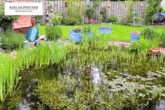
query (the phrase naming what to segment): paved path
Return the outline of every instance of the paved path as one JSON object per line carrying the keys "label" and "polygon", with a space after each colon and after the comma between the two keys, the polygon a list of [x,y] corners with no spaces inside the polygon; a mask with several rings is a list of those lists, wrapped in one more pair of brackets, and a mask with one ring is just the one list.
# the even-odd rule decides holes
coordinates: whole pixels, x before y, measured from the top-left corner
{"label": "paved path", "polygon": [[160,47],[160,51],[163,56],[165,56],[165,48]]}
{"label": "paved path", "polygon": [[117,45],[128,48],[130,46],[130,42],[126,42],[116,41],[109,41],[109,45]]}

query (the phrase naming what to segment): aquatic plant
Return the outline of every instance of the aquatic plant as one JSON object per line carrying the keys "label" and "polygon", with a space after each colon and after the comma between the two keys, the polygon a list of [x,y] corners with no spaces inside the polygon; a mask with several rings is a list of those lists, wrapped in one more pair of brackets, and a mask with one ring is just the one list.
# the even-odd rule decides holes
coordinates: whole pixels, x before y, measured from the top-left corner
{"label": "aquatic plant", "polygon": [[[114,46],[109,47],[107,39],[108,36],[105,35],[102,42],[100,37],[94,37],[95,40],[91,42],[83,42],[79,45],[72,43],[67,47],[59,44],[55,44],[52,42],[42,43],[35,48],[30,48],[26,47],[23,49],[18,50],[16,58],[6,55],[0,56],[1,60],[4,64],[3,66],[11,63],[10,67],[13,67],[8,70],[1,69],[2,73],[7,71],[9,75],[4,78],[3,82],[1,81],[2,86],[0,86],[3,94],[1,97],[4,101],[6,93],[13,90],[13,86],[16,80],[15,78],[19,79],[18,74],[20,70],[28,69],[30,67],[35,67],[35,69],[41,69],[46,66],[52,64],[57,64],[57,73],[59,77],[48,80],[45,78],[44,80],[38,79],[39,84],[37,88],[35,88],[34,93],[36,95],[47,105],[52,109],[112,109],[119,110],[123,109],[147,107],[150,102],[160,98],[162,91],[160,86],[156,89],[152,90],[152,87],[161,82],[156,78],[164,78],[164,74],[156,71],[162,71],[165,65],[163,56],[148,56],[147,53],[141,53],[132,52],[128,49],[122,47]],[[93,68],[92,64],[99,68],[103,68],[103,71],[100,71],[101,76],[102,80],[99,81],[99,84],[94,84],[92,81],[92,77],[94,77],[91,72]],[[11,59],[4,61],[2,60],[4,57]],[[10,75],[14,69],[14,74]],[[58,74],[59,71],[64,73]],[[9,76],[10,77],[12,81],[9,80]],[[0,74],[3,76],[5,74]],[[46,74],[50,74],[46,72]]]}
{"label": "aquatic plant", "polygon": [[[127,82],[125,79],[126,83],[121,83],[121,87],[119,84],[113,86],[115,87],[117,86],[116,91],[111,91],[113,90],[109,87],[113,85],[112,84],[108,86],[107,84],[97,86],[92,84],[91,82],[86,80],[85,76],[82,76],[80,80],[82,81],[79,81],[77,75],[73,75],[67,76],[66,75],[62,76],[60,75],[57,79],[49,80],[40,80],[37,88],[35,88],[34,93],[36,95],[43,101],[45,105],[49,106],[52,109],[113,109],[117,110],[126,109],[139,109],[139,108],[143,109],[148,107],[149,103],[149,101],[154,100],[160,96],[158,95],[162,95],[159,88],[155,89],[154,90],[152,94],[144,87],[142,87],[138,84],[135,82]],[[122,85],[125,86],[125,89],[121,89],[121,91],[118,91],[117,88],[122,88]],[[117,81],[115,82],[117,83],[122,82],[124,78]],[[152,91],[152,89],[149,90]]]}
{"label": "aquatic plant", "polygon": [[17,108],[22,98],[21,96],[22,94],[22,90],[20,88],[18,89],[11,94],[9,98],[4,102],[8,103],[6,104],[8,109],[10,110],[14,109],[18,109]]}
{"label": "aquatic plant", "polygon": [[[152,90],[152,86],[155,86],[154,82],[159,83],[156,78],[164,78],[164,74],[159,72],[153,73],[156,71],[161,71],[164,66],[164,60],[163,56],[152,56],[148,57],[147,54],[130,52],[131,50],[120,47],[110,47],[102,49],[105,46],[94,45],[98,48],[89,48],[92,46],[92,42],[86,44],[86,48],[83,44],[77,45],[73,43],[67,47],[57,44],[51,43],[43,43],[35,48],[31,48],[25,47],[24,50],[20,49],[15,59],[11,58],[13,62],[14,67],[18,67],[17,74],[21,70],[27,69],[31,66],[33,66],[40,69],[50,64],[58,64],[58,69],[62,69],[63,73],[67,76],[59,75],[57,79],[46,80],[46,78],[43,80],[37,79],[39,80],[39,84],[37,88],[35,88],[34,94],[38,96],[46,105],[53,109],[114,109],[116,110],[124,108],[132,108],[147,107],[150,102],[156,99],[159,99],[162,92],[157,92],[161,89],[156,89]],[[104,80],[101,80],[99,85],[93,84],[91,75],[92,65],[94,65],[99,68],[103,68],[103,72],[100,73]],[[6,92],[4,90],[2,98],[5,99]],[[12,80],[15,81],[15,76]],[[105,47],[109,45],[106,43]],[[2,83],[8,83],[6,81]],[[148,83],[152,83],[149,86]],[[9,88],[6,90],[9,91]]]}
{"label": "aquatic plant", "polygon": [[161,97],[162,91],[163,91],[162,88],[158,88],[157,86],[153,86],[151,93],[152,99],[158,98],[157,97],[157,96],[161,96],[159,98]]}
{"label": "aquatic plant", "polygon": [[0,74],[0,100],[3,102],[5,100],[6,96],[12,93],[14,85],[18,82],[20,69],[21,70],[28,69],[29,67],[34,65],[39,68],[40,68],[44,65],[49,65],[50,63],[54,64],[55,63],[59,63],[62,58],[66,55],[66,47],[62,45],[56,44],[52,42],[48,43],[44,43],[39,46],[38,46],[35,48],[31,48],[25,47],[24,49],[20,49],[18,50],[16,58],[13,58],[13,57],[9,55],[5,55],[2,53],[0,53],[0,63],[1,61],[0,69],[1,67]]}
{"label": "aquatic plant", "polygon": [[160,40],[158,39],[152,40],[148,40],[141,38],[143,39],[138,40],[140,41],[135,41],[131,43],[130,50],[134,50],[140,52],[138,53],[142,52],[140,53],[146,53],[144,54],[148,53],[151,48],[158,47],[160,42]]}
{"label": "aquatic plant", "polygon": [[15,78],[17,77],[17,73],[19,70],[19,69],[18,65],[15,65],[15,59],[14,61],[12,57],[8,55],[4,55],[3,53],[0,53],[1,54],[0,57],[0,63],[1,61],[0,69],[1,67],[0,72],[0,100],[3,101],[4,101],[4,100],[6,96],[6,94],[11,93],[13,89],[15,82]]}
{"label": "aquatic plant", "polygon": [[[106,50],[102,49],[89,48],[85,50],[81,49],[80,50],[77,46],[73,52],[70,51],[71,57],[67,57],[66,62],[68,61],[69,62],[64,64],[67,66],[63,66],[65,71],[65,68],[70,69],[76,71],[81,71],[79,72],[86,75],[88,74],[84,74],[87,72],[86,69],[79,70],[79,67],[86,68],[90,68],[92,69],[90,65],[94,63],[98,66],[101,64],[104,66],[104,71],[106,75],[106,78],[108,78],[108,82],[115,78],[116,80],[117,76],[122,76],[127,77],[128,82],[118,83],[115,86],[113,80],[111,85],[110,83],[111,88],[112,88],[114,84],[114,88],[109,91],[116,92],[120,92],[124,90],[126,90],[128,85],[131,87],[133,86],[130,84],[135,84],[136,89],[135,90],[134,88],[132,93],[129,89],[127,93],[133,94],[128,97],[127,96],[127,95],[122,96],[124,101],[125,100],[131,103],[128,103],[134,105],[131,107],[140,108],[146,107],[148,106],[150,101],[149,98],[151,98],[153,102],[154,99],[149,96],[151,95],[147,95],[149,91],[146,91],[150,88],[146,88],[144,84],[148,81],[156,81],[156,78],[148,76],[148,72],[152,71],[153,73],[157,70],[161,71],[164,66],[164,60],[163,56],[158,56],[160,57],[154,56],[150,56],[150,57],[145,53],[138,53],[130,52],[130,50],[129,49],[125,49],[121,47],[112,47]],[[117,71],[116,73],[107,75],[108,73],[105,72],[111,70]],[[124,81],[123,77],[120,79],[114,82],[117,82]],[[129,107],[130,106],[125,103],[124,102],[125,107]],[[160,93],[155,95],[157,98],[159,97]],[[156,73],[155,74],[159,76],[159,75],[160,74]],[[117,73],[121,71],[121,74]],[[71,72],[70,74],[75,74]],[[138,84],[134,83],[136,82],[140,84]],[[123,104],[121,101],[121,105]],[[122,85],[122,87],[119,86]],[[150,91],[152,91],[151,88]],[[93,94],[92,97],[94,97]],[[129,82],[132,81],[134,82]]]}

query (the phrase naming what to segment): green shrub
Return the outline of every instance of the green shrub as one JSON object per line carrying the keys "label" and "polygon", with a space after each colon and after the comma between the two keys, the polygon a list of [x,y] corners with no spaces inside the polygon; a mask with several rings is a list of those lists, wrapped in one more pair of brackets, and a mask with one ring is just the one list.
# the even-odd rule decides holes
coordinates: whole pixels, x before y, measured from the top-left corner
{"label": "green shrub", "polygon": [[100,13],[102,16],[102,21],[105,22],[107,21],[107,15],[106,8],[103,8],[100,12]]}
{"label": "green shrub", "polygon": [[83,17],[77,17],[76,20],[76,24],[79,25],[83,25]]}
{"label": "green shrub", "polygon": [[90,19],[99,19],[94,16],[96,16],[96,12],[95,14],[97,8],[99,5],[101,1],[102,0],[94,0],[93,3],[93,5],[89,7],[86,11],[86,16]]}
{"label": "green shrub", "polygon": [[82,25],[84,21],[82,20],[84,19],[82,15],[80,14],[75,17],[70,17],[68,16],[64,13],[62,13],[62,19],[63,17],[62,22],[62,24],[67,25]]}
{"label": "green shrub", "polygon": [[131,43],[130,49],[133,50],[137,50],[139,52],[145,53],[149,52],[150,49],[154,47],[158,47],[159,45],[159,41],[157,40],[151,41],[153,40],[140,39],[142,40],[135,41]]}
{"label": "green shrub", "polygon": [[46,32],[46,36],[48,40],[57,40],[62,37],[62,31],[60,27],[61,26],[47,26],[45,30]]}
{"label": "green shrub", "polygon": [[70,18],[68,17],[63,19],[63,23],[66,25],[76,25],[78,23],[76,19],[74,18]]}
{"label": "green shrub", "polygon": [[25,38],[23,34],[17,34],[11,31],[7,30],[7,31],[1,34],[0,33],[0,37],[2,37],[2,41],[1,41],[3,44],[1,47],[6,50],[12,50],[16,49],[20,47],[23,47],[23,42],[25,39]]}
{"label": "green shrub", "polygon": [[4,15],[4,5],[2,4],[0,4],[0,27],[4,28],[5,30],[10,27],[11,27],[11,24],[19,17],[15,16],[8,16]]}
{"label": "green shrub", "polygon": [[160,36],[160,46],[161,46],[165,47],[165,31],[163,31],[163,32]]}
{"label": "green shrub", "polygon": [[113,23],[118,22],[118,16],[112,15],[109,19],[109,21]]}
{"label": "green shrub", "polygon": [[121,20],[120,23],[122,25],[128,25],[128,21],[124,19],[125,20]]}
{"label": "green shrub", "polygon": [[62,21],[63,17],[62,15],[57,13],[58,14],[55,14],[51,17],[50,22],[54,24],[55,25],[60,25]]}
{"label": "green shrub", "polygon": [[154,20],[152,16],[156,13],[158,12],[158,9],[160,13],[161,11],[162,10],[160,5],[162,0],[147,0],[148,4],[149,4],[146,9],[145,20],[146,25],[150,24],[153,20]]}
{"label": "green shrub", "polygon": [[42,23],[42,16],[36,16],[34,17],[35,19],[35,23]]}
{"label": "green shrub", "polygon": [[86,15],[89,19],[93,18],[95,10],[94,8],[89,8],[88,10],[87,8]]}
{"label": "green shrub", "polygon": [[146,27],[142,33],[143,34],[145,39],[149,39],[152,40],[160,38],[159,37],[159,33],[152,28],[150,27]]}

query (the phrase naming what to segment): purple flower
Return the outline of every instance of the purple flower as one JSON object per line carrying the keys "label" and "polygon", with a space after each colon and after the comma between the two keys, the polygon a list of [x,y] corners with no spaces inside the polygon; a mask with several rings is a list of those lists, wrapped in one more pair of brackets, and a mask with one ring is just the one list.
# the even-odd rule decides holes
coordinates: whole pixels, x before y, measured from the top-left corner
{"label": "purple flower", "polygon": [[88,20],[88,17],[85,17],[84,21],[85,19],[85,22],[88,22],[89,18]]}
{"label": "purple flower", "polygon": [[93,23],[93,19],[90,19],[90,22]]}
{"label": "purple flower", "polygon": [[98,23],[98,20],[94,20],[94,23]]}

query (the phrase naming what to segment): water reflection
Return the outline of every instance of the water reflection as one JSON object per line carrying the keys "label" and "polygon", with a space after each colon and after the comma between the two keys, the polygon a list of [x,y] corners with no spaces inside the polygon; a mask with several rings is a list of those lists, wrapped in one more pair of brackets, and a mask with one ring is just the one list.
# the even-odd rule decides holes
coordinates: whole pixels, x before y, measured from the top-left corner
{"label": "water reflection", "polygon": [[165,100],[161,100],[158,105],[157,103],[152,109],[153,110],[165,110]]}
{"label": "water reflection", "polygon": [[95,85],[99,84],[101,81],[102,80],[101,77],[102,68],[99,68],[94,65],[92,65],[91,69],[92,81]]}

